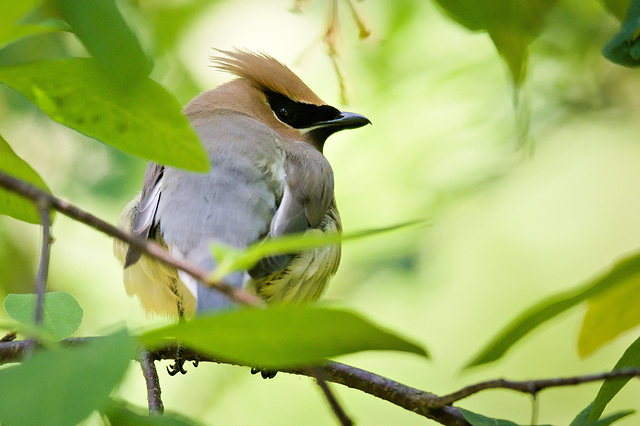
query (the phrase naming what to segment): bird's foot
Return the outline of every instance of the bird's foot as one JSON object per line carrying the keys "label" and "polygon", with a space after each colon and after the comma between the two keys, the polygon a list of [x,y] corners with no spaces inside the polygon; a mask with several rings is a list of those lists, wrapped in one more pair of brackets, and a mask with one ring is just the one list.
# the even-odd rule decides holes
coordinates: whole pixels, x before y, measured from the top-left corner
{"label": "bird's foot", "polygon": [[[183,356],[183,347],[180,343],[176,351],[176,356],[174,362],[171,366],[167,366],[167,371],[170,376],[174,376],[178,373],[185,374],[188,372],[184,367],[186,361]],[[198,367],[200,361],[192,361],[193,367]]]}
{"label": "bird's foot", "polygon": [[184,369],[184,364],[186,360],[176,358],[174,362],[171,366],[167,366],[167,371],[170,376],[174,376],[179,372],[184,375],[187,371],[188,370]]}
{"label": "bird's foot", "polygon": [[269,370],[261,369],[256,367],[252,367],[251,370],[251,374],[256,374],[260,373],[263,379],[271,379],[275,377],[277,373],[277,371],[273,370]]}

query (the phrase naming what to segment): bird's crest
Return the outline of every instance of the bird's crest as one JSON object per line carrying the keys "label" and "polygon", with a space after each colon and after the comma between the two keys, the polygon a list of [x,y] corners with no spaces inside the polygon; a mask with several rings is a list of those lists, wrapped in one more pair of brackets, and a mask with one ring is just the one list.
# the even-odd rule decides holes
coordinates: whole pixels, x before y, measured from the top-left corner
{"label": "bird's crest", "polygon": [[240,78],[248,80],[258,88],[265,92],[269,91],[279,93],[294,101],[318,105],[327,104],[321,99],[295,74],[287,67],[274,58],[264,53],[256,53],[244,50],[227,51],[215,49],[225,56],[211,56],[215,68],[228,72]]}

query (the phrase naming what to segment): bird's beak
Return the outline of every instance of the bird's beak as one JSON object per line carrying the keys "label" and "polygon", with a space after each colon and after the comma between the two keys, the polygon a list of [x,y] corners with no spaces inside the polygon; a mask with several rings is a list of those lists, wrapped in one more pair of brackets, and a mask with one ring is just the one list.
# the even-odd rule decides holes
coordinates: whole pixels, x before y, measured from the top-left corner
{"label": "bird's beak", "polygon": [[369,119],[359,114],[343,111],[336,117],[330,120],[322,121],[313,124],[315,128],[330,129],[332,133],[342,130],[349,129],[353,129],[361,127],[372,123]]}
{"label": "bird's beak", "polygon": [[332,119],[315,122],[309,130],[309,139],[314,146],[321,152],[323,151],[323,147],[327,138],[331,135],[339,131],[347,129],[353,129],[361,127],[371,123],[369,119],[359,114],[342,111]]}

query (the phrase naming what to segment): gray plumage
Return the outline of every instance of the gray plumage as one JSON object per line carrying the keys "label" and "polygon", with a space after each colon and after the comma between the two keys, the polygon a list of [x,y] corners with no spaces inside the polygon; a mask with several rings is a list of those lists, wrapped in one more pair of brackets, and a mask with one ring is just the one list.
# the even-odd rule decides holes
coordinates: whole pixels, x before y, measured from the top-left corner
{"label": "gray plumage", "polygon": [[[216,267],[211,251],[212,244],[220,243],[242,249],[265,238],[300,232],[341,232],[341,222],[335,203],[333,171],[321,151],[326,136],[341,129],[359,127],[369,122],[366,118],[327,106],[288,69],[270,57],[243,52],[225,52],[230,58],[218,59],[220,65],[240,78],[199,96],[184,109],[208,153],[212,166],[208,173],[200,174],[150,163],[147,168],[140,197],[128,205],[121,217],[121,226],[139,236],[159,241],[175,256],[189,260],[210,271]],[[113,250],[125,266],[124,281],[128,294],[137,294],[147,312],[172,315],[191,314],[230,306],[227,298],[184,273],[157,263],[116,241]],[[225,277],[226,282],[253,292],[271,303],[312,301],[320,296],[329,278],[336,272],[340,257],[340,246],[336,244],[291,255],[274,255],[263,260],[251,270]],[[299,127],[302,117],[287,118],[292,114],[283,115],[282,108],[311,112],[321,118]],[[271,80],[260,74],[266,70],[283,74]],[[281,86],[287,83],[298,91],[295,97]],[[272,97],[274,89],[288,96],[284,99]],[[284,107],[274,106],[276,101],[284,103]],[[315,128],[328,129],[319,133]]]}

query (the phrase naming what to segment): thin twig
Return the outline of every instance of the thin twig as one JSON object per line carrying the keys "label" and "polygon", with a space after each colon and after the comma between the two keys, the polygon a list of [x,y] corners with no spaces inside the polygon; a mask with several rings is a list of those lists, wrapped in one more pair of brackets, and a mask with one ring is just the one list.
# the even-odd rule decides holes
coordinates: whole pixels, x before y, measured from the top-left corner
{"label": "thin twig", "polygon": [[4,173],[0,172],[0,186],[23,196],[37,203],[47,202],[53,210],[54,209],[65,215],[74,219],[110,236],[121,240],[129,244],[139,251],[165,264],[172,266],[189,274],[198,280],[221,292],[234,301],[242,305],[257,306],[265,305],[259,298],[240,289],[222,282],[211,282],[208,278],[209,272],[191,262],[173,257],[170,253],[157,243],[142,238],[138,238],[115,227],[91,214],[72,205],[65,201],[55,197],[50,194],[22,181]]}
{"label": "thin twig", "polygon": [[315,378],[316,382],[322,391],[336,417],[342,426],[352,426],[353,422],[344,410],[340,404],[324,378],[324,373],[322,369],[317,367],[308,368],[308,374]]}
{"label": "thin twig", "polygon": [[588,375],[558,378],[545,379],[522,381],[512,381],[504,379],[498,379],[481,382],[468,386],[450,394],[433,399],[432,403],[437,406],[450,405],[462,399],[484,390],[497,388],[513,390],[518,392],[535,395],[540,391],[547,388],[556,387],[570,386],[613,378],[620,377],[640,377],[640,368],[624,368],[608,372]]}
{"label": "thin twig", "polygon": [[371,33],[366,27],[363,21],[360,17],[352,1],[353,0],[345,0],[352,14],[354,20],[359,30],[359,37],[362,39],[367,38]]}
{"label": "thin twig", "polygon": [[148,406],[150,415],[162,415],[164,412],[164,408],[161,396],[161,390],[157,370],[155,364],[155,360],[148,350],[142,350],[139,354],[139,363],[142,370],[146,385],[147,391]]}
{"label": "thin twig", "polygon": [[36,287],[35,289],[36,297],[35,316],[34,321],[36,325],[41,323],[43,315],[43,303],[48,277],[51,241],[50,230],[51,220],[50,203],[46,198],[42,198],[36,201],[36,206],[39,212],[42,229],[42,243],[40,261],[36,282]]}
{"label": "thin twig", "polygon": [[338,47],[337,45],[339,37],[340,23],[338,12],[338,0],[332,0],[330,3],[329,17],[326,30],[323,39],[328,49],[328,55],[334,68],[339,84],[340,90],[341,104],[348,104],[348,99],[345,79],[341,71],[338,61]]}

